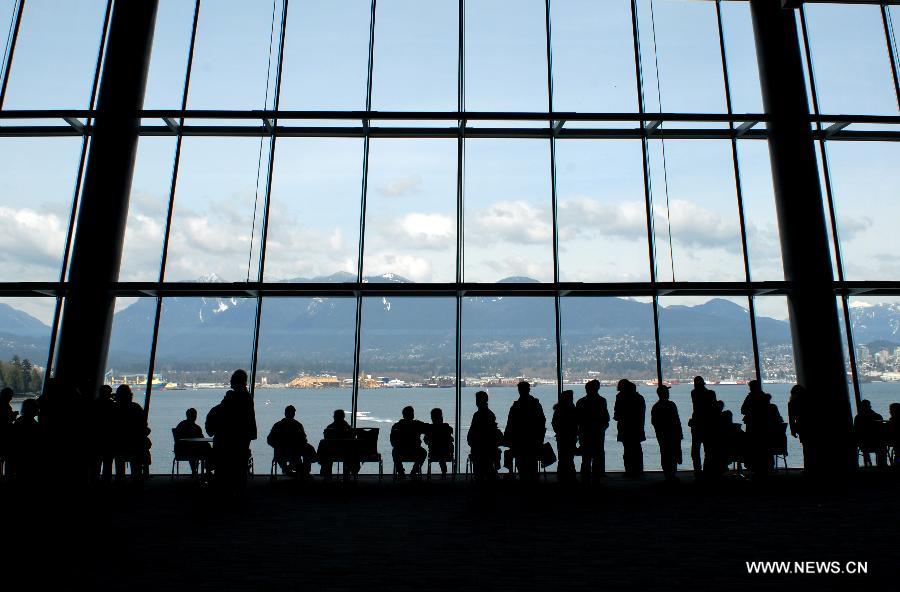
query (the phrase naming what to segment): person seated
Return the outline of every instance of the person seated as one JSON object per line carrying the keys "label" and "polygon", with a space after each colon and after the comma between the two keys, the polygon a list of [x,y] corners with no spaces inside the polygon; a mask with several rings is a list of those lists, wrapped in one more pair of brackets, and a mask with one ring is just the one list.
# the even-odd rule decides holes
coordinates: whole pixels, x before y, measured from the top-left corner
{"label": "person seated", "polygon": [[190,439],[203,438],[203,429],[196,423],[198,415],[197,410],[190,407],[186,412],[186,419],[181,421],[174,429],[173,434],[175,441],[174,451],[176,459],[182,459],[187,458],[191,468],[192,475],[197,475],[199,463],[208,459],[211,451],[211,445],[206,442],[187,442],[183,440]]}
{"label": "person seated", "polygon": [[500,452],[499,448],[503,433],[498,428],[494,412],[489,407],[489,397],[487,392],[478,390],[475,394],[476,411],[473,415],[466,442],[470,445],[474,476],[479,481],[495,478],[500,465]]}
{"label": "person seated", "polygon": [[429,460],[438,462],[441,469],[442,477],[445,477],[447,472],[447,460],[452,461],[454,455],[453,450],[453,428],[443,420],[442,409],[436,408],[431,411],[432,423],[429,430],[425,435],[425,442],[428,447]]}
{"label": "person seated", "polygon": [[334,411],[333,422],[324,428],[323,439],[318,446],[318,459],[321,469],[321,475],[329,479],[332,474],[332,466],[334,462],[344,462],[345,468],[345,478],[358,472],[360,464],[357,449],[354,445],[354,430],[346,420],[344,410],[339,409]]}
{"label": "person seated", "polygon": [[900,444],[900,403],[891,403],[889,407],[889,419],[887,425],[887,444],[892,447],[894,456],[892,466],[896,470],[900,469],[900,465],[897,461],[898,448]]}
{"label": "person seated", "polygon": [[874,411],[869,400],[863,399],[860,403],[858,413],[854,420],[853,427],[858,447],[863,456],[864,466],[871,466],[871,453],[875,453],[877,467],[886,467],[886,451],[883,439],[883,416]]}
{"label": "person seated", "polygon": [[149,445],[148,436],[150,432],[141,406],[133,400],[133,393],[128,385],[124,384],[118,386],[115,393],[115,406],[113,410],[113,449],[116,479],[124,479],[126,462],[131,464],[131,478],[145,477],[145,471],[149,464]]}
{"label": "person seated", "polygon": [[267,443],[274,448],[274,458],[285,474],[295,476],[308,477],[310,473],[310,467],[315,458],[315,451],[308,441],[303,425],[295,419],[296,409],[292,404],[285,407],[284,418],[274,424],[267,439]]}
{"label": "person seated", "polygon": [[21,412],[11,427],[10,438],[10,459],[13,471],[17,479],[24,482],[31,482],[37,477],[43,445],[41,427],[37,420],[39,412],[39,405],[36,399],[30,398],[23,401],[21,407]]}
{"label": "person seated", "polygon": [[12,410],[11,403],[14,393],[11,388],[5,387],[0,392],[0,458],[7,460],[10,454],[12,426],[18,414],[18,413]]}
{"label": "person seated", "polygon": [[787,425],[784,421],[779,409],[775,404],[771,402],[772,396],[766,393],[768,404],[766,417],[767,427],[767,436],[770,456],[770,460],[774,463],[775,456],[787,456],[787,436],[786,431]]}
{"label": "person seated", "polygon": [[414,462],[411,475],[420,475],[422,465],[426,458],[427,453],[421,444],[421,436],[429,431],[428,425],[414,418],[414,409],[410,406],[405,406],[402,411],[402,419],[393,425],[390,434],[390,442],[393,448],[392,455],[398,476],[402,477],[405,473],[403,461]]}

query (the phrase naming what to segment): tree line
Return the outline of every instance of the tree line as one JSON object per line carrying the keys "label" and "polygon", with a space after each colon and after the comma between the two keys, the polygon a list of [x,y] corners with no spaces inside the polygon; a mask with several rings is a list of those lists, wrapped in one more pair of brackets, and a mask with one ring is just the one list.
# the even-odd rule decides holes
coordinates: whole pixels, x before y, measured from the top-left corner
{"label": "tree line", "polygon": [[28,358],[22,359],[16,354],[9,362],[0,361],[0,386],[12,388],[15,393],[20,394],[28,394],[39,393],[41,389],[44,377],[43,372],[36,367]]}

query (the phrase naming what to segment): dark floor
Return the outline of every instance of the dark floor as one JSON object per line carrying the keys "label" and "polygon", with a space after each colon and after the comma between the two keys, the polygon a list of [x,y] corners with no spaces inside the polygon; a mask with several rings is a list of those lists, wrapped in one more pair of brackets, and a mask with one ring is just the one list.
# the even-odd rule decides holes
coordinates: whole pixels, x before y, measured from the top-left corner
{"label": "dark floor", "polygon": [[[702,590],[820,589],[900,590],[899,478],[868,472],[840,485],[813,484],[799,475],[779,476],[764,484],[733,480],[719,485],[699,484],[689,477],[673,488],[654,475],[635,482],[614,475],[601,488],[563,487],[551,480],[526,489],[518,483],[501,483],[487,491],[466,481],[323,483],[304,484],[256,477],[241,498],[222,500],[190,479],[155,477],[142,486],[124,485],[92,490],[88,495],[47,487],[40,496],[28,496],[7,483],[0,484],[0,495],[7,512],[3,539],[15,545],[0,557],[1,573],[27,577],[32,582],[68,584],[66,590],[95,582],[99,590],[257,590],[279,588],[290,590],[561,590],[580,588],[595,590],[693,589]],[[819,561],[868,561],[868,575],[747,575],[746,560]]]}

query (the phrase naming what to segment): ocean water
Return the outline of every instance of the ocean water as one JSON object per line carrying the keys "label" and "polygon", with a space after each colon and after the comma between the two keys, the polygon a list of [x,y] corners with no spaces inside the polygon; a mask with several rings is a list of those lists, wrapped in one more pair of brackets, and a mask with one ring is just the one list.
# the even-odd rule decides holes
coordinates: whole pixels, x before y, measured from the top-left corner
{"label": "ocean water", "polygon": [[[474,410],[474,393],[478,388],[466,387],[462,389],[461,415],[457,424],[454,416],[455,388],[437,388],[364,389],[360,391],[356,426],[379,428],[379,451],[383,454],[385,474],[391,474],[392,466],[388,436],[391,426],[399,417],[403,406],[413,405],[417,418],[427,422],[432,408],[442,408],[446,422],[450,423],[461,443],[460,471],[464,470],[467,453],[466,436]],[[272,425],[281,418],[287,404],[297,407],[297,418],[304,426],[311,443],[316,446],[335,409],[346,409],[349,420],[351,405],[351,392],[343,389],[304,389],[258,388],[254,394],[259,438],[251,444],[256,474],[269,474],[273,451],[265,442]],[[199,389],[172,391],[153,391],[149,417],[152,443],[152,473],[165,474],[171,472],[174,446],[171,430],[183,417],[187,408],[197,408],[201,427],[208,411],[222,399],[225,390]],[[672,387],[671,397],[678,407],[685,435],[682,468],[690,468],[690,437],[687,425],[691,412],[690,384],[679,384]],[[872,401],[874,409],[886,417],[888,404],[900,400],[900,383],[873,383],[863,385],[863,395]],[[645,470],[660,470],[659,450],[649,423],[649,409],[657,399],[653,386],[639,385],[639,390],[647,402],[647,440],[643,445]],[[516,388],[493,388],[489,390],[491,408],[497,416],[499,427],[504,428],[509,408],[517,396]],[[735,421],[741,421],[739,409],[747,391],[746,385],[711,385],[718,397],[735,416]],[[547,420],[547,440],[555,445],[550,420],[557,396],[555,385],[536,385],[532,392],[542,403]],[[623,471],[621,444],[615,441],[615,421],[606,434],[607,471]],[[789,384],[767,384],[764,389],[771,394],[786,421]],[[788,436],[788,466],[802,468],[802,451],[798,440]],[[608,401],[611,415],[615,391],[605,386],[600,392]],[[377,473],[377,465],[369,463],[363,466],[362,473]],[[566,385],[576,391],[576,399],[584,394],[582,385]]]}

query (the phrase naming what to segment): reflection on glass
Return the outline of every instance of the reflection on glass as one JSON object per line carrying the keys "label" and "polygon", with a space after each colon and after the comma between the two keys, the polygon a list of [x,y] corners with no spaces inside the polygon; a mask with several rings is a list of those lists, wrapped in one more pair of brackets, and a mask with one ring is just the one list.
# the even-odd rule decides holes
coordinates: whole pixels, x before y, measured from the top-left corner
{"label": "reflection on glass", "polygon": [[658,272],[660,281],[741,281],[745,278],[731,148],[727,141],[709,140],[669,140],[663,147],[661,141],[650,141],[651,151],[654,221]]}
{"label": "reflection on glass", "polygon": [[3,163],[3,172],[0,176],[0,261],[2,265],[0,279],[13,282],[36,281],[58,281],[69,222],[81,147],[81,138],[34,138],[0,138],[0,159]]}
{"label": "reflection on glass", "polygon": [[[222,401],[232,372],[239,368],[250,370],[256,301],[252,299],[221,297],[170,297],[164,299],[157,343],[157,353],[149,417],[153,459],[151,473],[166,473],[170,471],[174,444],[171,431],[183,418],[188,407],[198,410],[198,423],[202,426],[211,408]],[[256,472],[268,472],[272,449],[265,442],[268,417],[266,400],[260,396],[255,401],[259,436],[251,445]],[[146,338],[146,314],[151,306],[141,298],[136,305],[133,324],[121,321],[120,343],[139,342]],[[136,400],[143,404],[142,398],[136,395]],[[125,309],[118,315],[123,315],[130,310]]]}
{"label": "reflection on glass", "polygon": [[545,23],[545,3],[541,0],[469,0],[465,6],[465,108],[471,111],[546,111],[548,107],[546,34]]}
{"label": "reflection on glass", "polygon": [[548,141],[534,140],[479,139],[466,141],[465,184],[465,280],[470,282],[525,281],[552,281],[553,277],[549,145]]}
{"label": "reflection on glass", "polygon": [[[255,389],[256,408],[260,437],[263,441],[274,423],[283,417],[284,407],[292,404],[297,410],[296,419],[303,423],[310,444],[317,446],[336,409],[345,409],[349,420],[352,405],[353,365],[356,300],[351,298],[268,298],[263,301]],[[258,461],[257,469],[260,473],[268,470],[270,460],[264,464]],[[265,459],[271,459],[272,449],[267,447]]]}
{"label": "reflection on glass", "polygon": [[458,6],[456,1],[426,2],[419,0],[382,0],[377,3],[372,92],[372,106],[373,110],[402,111],[453,111],[457,110],[458,58]]}
{"label": "reflection on glass", "polygon": [[71,0],[64,2],[49,0],[29,0],[24,7],[3,109],[87,109],[95,73],[107,0]]}
{"label": "reflection on glass", "polygon": [[290,7],[286,27],[280,107],[287,110],[364,110],[366,105],[369,35],[371,1],[367,0],[306,0]]}
{"label": "reflection on glass", "polygon": [[643,182],[641,142],[631,140],[561,140],[556,143],[556,169],[560,272],[560,281],[605,282],[628,282],[649,281],[646,203]]}
{"label": "reflection on glass", "polygon": [[130,196],[124,246],[119,276],[120,281],[156,281],[158,277],[170,190],[175,148],[175,138],[143,136],[139,140]]}
{"label": "reflection on glass", "polygon": [[255,243],[260,231],[264,175],[257,175],[258,167],[266,164],[268,142],[264,143],[262,152],[258,138],[189,137],[183,141],[174,206],[166,271],[166,281],[243,281],[256,279],[258,254]]}
{"label": "reflection on glass", "polygon": [[879,5],[830,4],[826,5],[805,6],[817,95],[821,113],[826,114],[875,114],[898,115],[898,106],[891,71],[888,50]]}
{"label": "reflection on glass", "polygon": [[596,112],[636,112],[637,104],[630,2],[622,0],[599,2],[591,0],[555,0],[551,3],[553,72],[553,106],[555,111]]}
{"label": "reflection on glass", "polygon": [[[400,418],[403,407],[410,405],[415,409],[416,419],[429,422],[431,408],[442,408],[445,423],[455,426],[456,372],[455,345],[456,303],[454,298],[436,298],[371,297],[362,299],[362,322],[360,340],[360,366],[357,427],[379,427],[379,452],[383,455],[386,473],[392,471],[391,447],[389,439],[391,426]],[[377,467],[363,465],[363,472],[377,471]]]}
{"label": "reflection on glass", "polygon": [[371,141],[369,155],[366,212],[366,235],[364,261],[364,275],[371,281],[453,282],[456,276],[456,219],[457,141],[440,139],[376,139]]}
{"label": "reflection on glass", "polygon": [[358,269],[359,229],[363,143],[359,138],[284,138],[277,141],[268,221],[265,274],[266,281],[294,280],[301,281],[316,278],[320,281],[355,281]]}
{"label": "reflection on glass", "polygon": [[844,274],[846,280],[884,280],[900,278],[900,262],[896,255],[900,242],[895,222],[900,214],[900,189],[900,171],[896,165],[900,156],[900,145],[892,142],[827,142],[829,170],[832,186]]}

